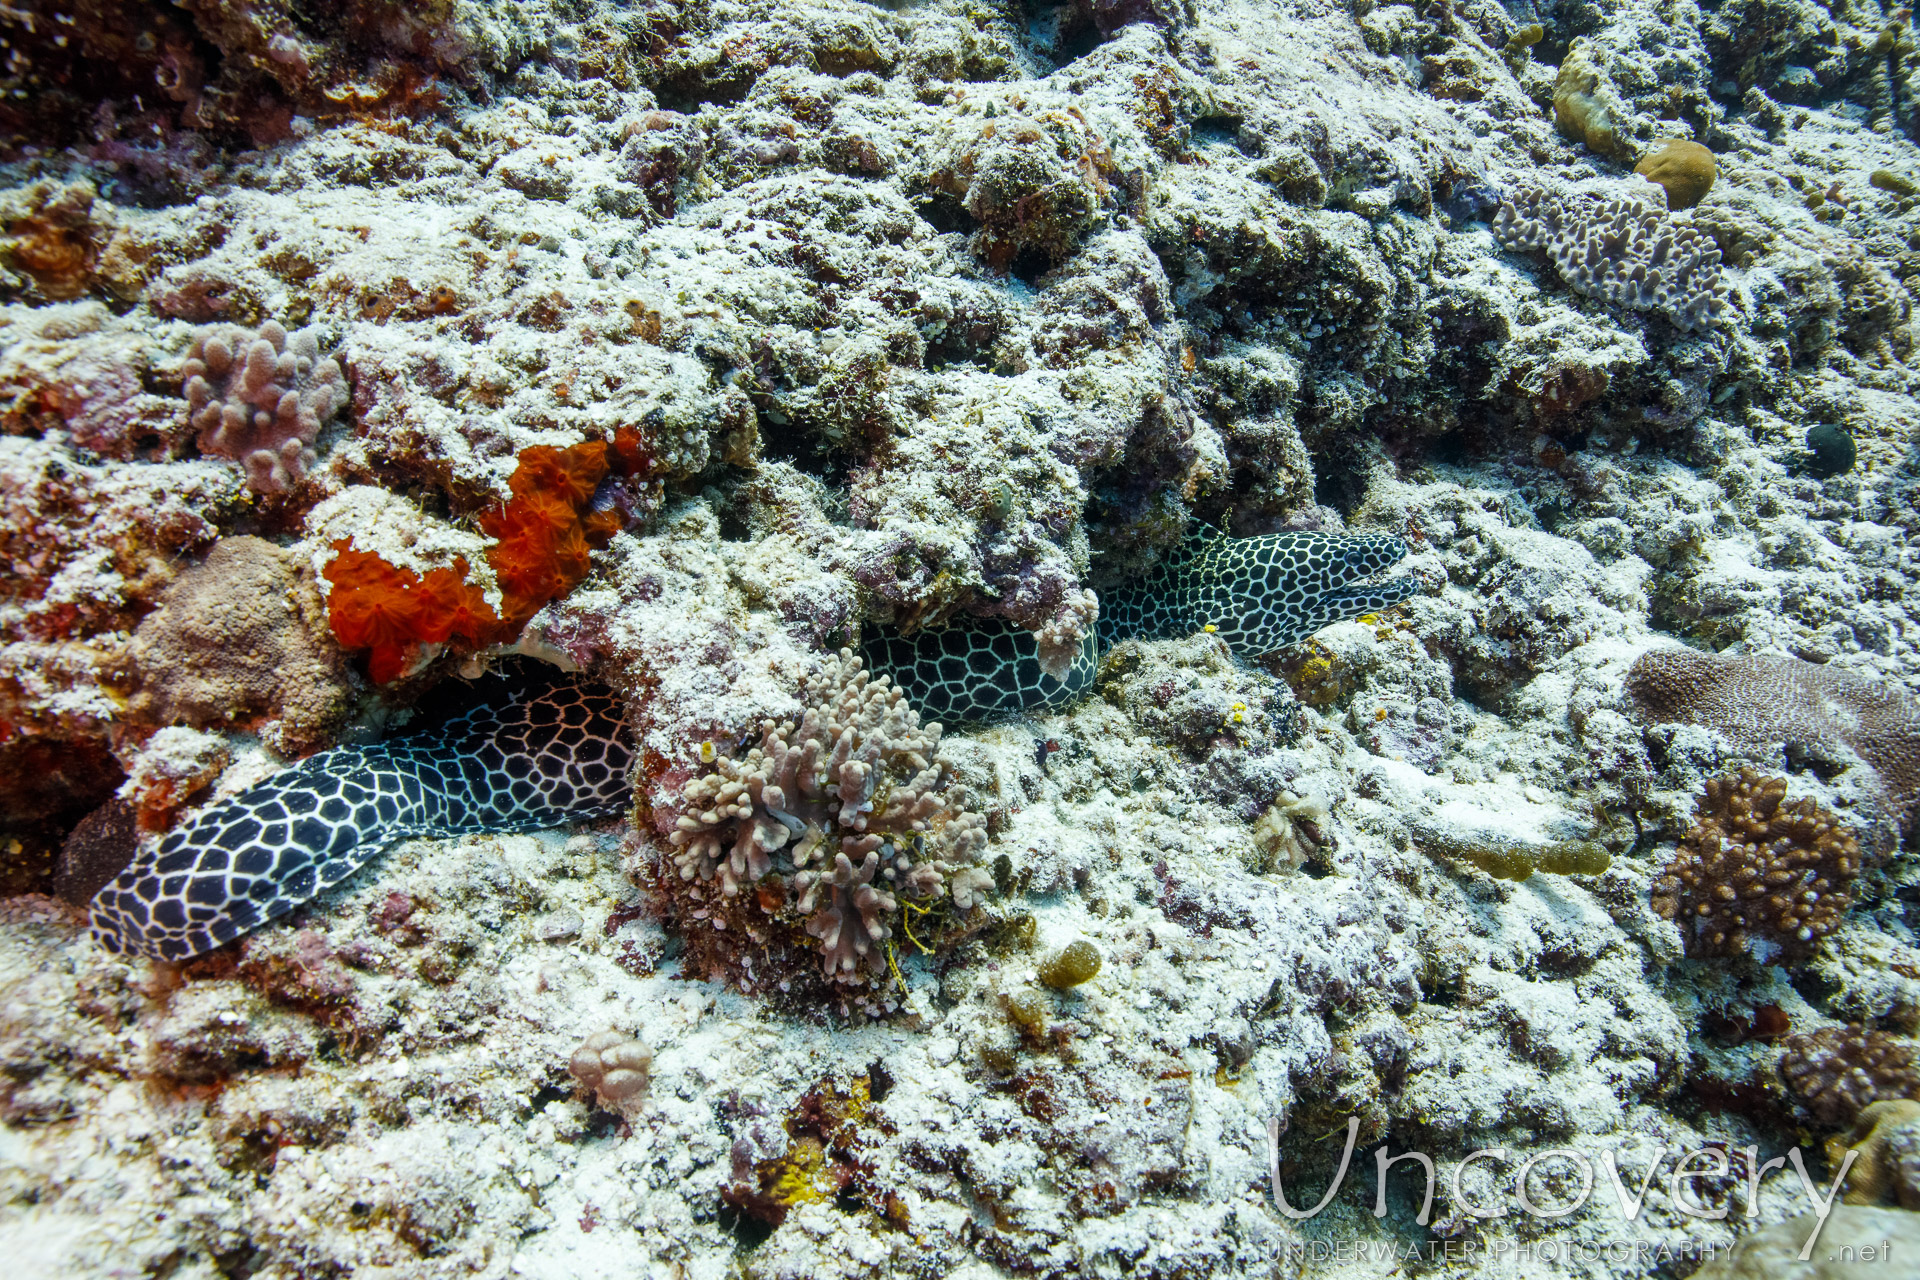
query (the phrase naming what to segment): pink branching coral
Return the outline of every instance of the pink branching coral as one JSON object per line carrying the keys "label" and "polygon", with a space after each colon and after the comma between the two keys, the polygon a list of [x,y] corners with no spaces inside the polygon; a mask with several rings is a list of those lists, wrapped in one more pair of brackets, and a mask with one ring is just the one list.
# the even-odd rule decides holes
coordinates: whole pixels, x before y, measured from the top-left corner
{"label": "pink branching coral", "polygon": [[689,968],[726,976],[749,991],[771,982],[788,991],[806,976],[806,954],[831,988],[870,1008],[892,978],[890,957],[899,937],[921,951],[952,942],[979,927],[978,903],[993,880],[975,861],[988,840],[983,819],[960,808],[935,759],[940,726],[920,724],[918,715],[886,678],[871,680],[858,659],[845,652],[799,690],[805,709],[798,720],[761,723],[759,744],[740,757],[710,754],[711,771],[688,781],[671,813],[671,853],[656,866],[657,888],[688,935]]}
{"label": "pink branching coral", "polygon": [[246,470],[250,487],[261,493],[282,493],[298,483],[316,458],[311,446],[322,425],[348,401],[342,370],[334,359],[320,356],[315,331],[306,328],[290,335],[278,322],[268,321],[255,333],[235,327],[204,330],[194,341],[185,366],[185,392],[202,451],[239,460]]}

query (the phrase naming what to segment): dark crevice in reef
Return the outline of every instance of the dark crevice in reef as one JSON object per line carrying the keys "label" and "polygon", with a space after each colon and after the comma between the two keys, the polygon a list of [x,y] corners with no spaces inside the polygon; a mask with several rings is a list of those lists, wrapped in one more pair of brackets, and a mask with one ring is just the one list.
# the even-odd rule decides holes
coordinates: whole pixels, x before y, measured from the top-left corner
{"label": "dark crevice in reef", "polygon": [[104,739],[18,737],[0,746],[0,896],[54,890],[57,859],[63,842],[82,820],[106,802],[126,777]]}
{"label": "dark crevice in reef", "polygon": [[784,462],[834,488],[845,488],[849,482],[853,460],[824,440],[818,431],[791,419],[781,423],[763,412],[759,421],[760,453],[763,460]]}
{"label": "dark crevice in reef", "polygon": [[1315,455],[1313,459],[1314,495],[1317,504],[1337,510],[1344,518],[1350,518],[1364,497],[1365,489],[1364,475],[1354,467],[1346,451],[1342,450],[1336,455]]}
{"label": "dark crevice in reef", "polygon": [[921,217],[937,231],[943,234],[971,234],[978,226],[977,222],[964,206],[959,197],[947,192],[928,192],[916,201],[916,208]]}
{"label": "dark crevice in reef", "polygon": [[1092,14],[1091,5],[1084,0],[1071,0],[1061,4],[1029,3],[1024,6],[1028,44],[1036,53],[1045,58],[1056,68],[1067,65],[1090,53],[1102,43],[1104,37]]}

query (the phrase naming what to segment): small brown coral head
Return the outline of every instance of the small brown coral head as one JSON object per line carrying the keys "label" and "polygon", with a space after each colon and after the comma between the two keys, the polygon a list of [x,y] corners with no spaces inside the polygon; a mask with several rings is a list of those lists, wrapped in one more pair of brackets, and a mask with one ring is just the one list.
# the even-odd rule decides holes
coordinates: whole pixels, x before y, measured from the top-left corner
{"label": "small brown coral head", "polygon": [[1852,901],[1850,886],[1862,867],[1858,844],[1833,815],[1805,799],[1784,804],[1786,779],[1762,777],[1750,769],[1709,782],[1696,806],[1696,822],[1653,890],[1653,907],[1680,926],[1688,956],[1701,957],[1752,954],[1764,962],[1805,959],[1842,921]]}
{"label": "small brown coral head", "polygon": [[603,1031],[589,1038],[571,1056],[568,1069],[582,1087],[593,1092],[601,1106],[617,1111],[621,1104],[639,1096],[646,1088],[652,1057],[651,1051],[643,1042],[614,1031]]}
{"label": "small brown coral head", "polygon": [[1666,193],[1668,208],[1674,211],[1689,209],[1700,203],[1712,188],[1717,176],[1717,169],[1713,153],[1700,144],[1685,140],[1667,140],[1655,144],[1636,166],[1635,173],[1663,188]]}
{"label": "small brown coral head", "polygon": [[1788,1039],[1779,1064],[1780,1076],[1789,1089],[1823,1123],[1838,1126],[1851,1124],[1863,1109],[1874,1103],[1920,1097],[1920,1074],[1912,1042],[1854,1024],[1843,1027],[1829,1027]]}

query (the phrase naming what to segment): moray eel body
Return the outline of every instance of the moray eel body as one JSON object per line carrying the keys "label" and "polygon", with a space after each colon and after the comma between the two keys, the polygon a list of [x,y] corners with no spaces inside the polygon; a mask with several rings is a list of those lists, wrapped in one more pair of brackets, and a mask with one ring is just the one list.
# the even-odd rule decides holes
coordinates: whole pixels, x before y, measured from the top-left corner
{"label": "moray eel body", "polygon": [[300,905],[350,875],[385,847],[401,839],[541,829],[622,812],[630,800],[633,751],[626,738],[621,704],[609,690],[568,681],[548,681],[516,687],[498,704],[483,706],[408,739],[323,751],[195,814],[101,890],[91,902],[92,933],[108,950],[176,961],[204,953]]}
{"label": "moray eel body", "polygon": [[1107,594],[1096,631],[1089,634],[1064,681],[1042,672],[1033,635],[996,618],[904,635],[882,628],[866,640],[861,652],[872,672],[891,676],[923,715],[951,722],[985,721],[1070,701],[1091,686],[1101,652],[1122,640],[1180,638],[1211,627],[1240,657],[1261,656],[1299,642],[1325,626],[1397,604],[1412,594],[1412,579],[1373,580],[1406,556],[1406,544],[1394,534],[1295,532],[1240,539],[1204,529],[1148,578]]}

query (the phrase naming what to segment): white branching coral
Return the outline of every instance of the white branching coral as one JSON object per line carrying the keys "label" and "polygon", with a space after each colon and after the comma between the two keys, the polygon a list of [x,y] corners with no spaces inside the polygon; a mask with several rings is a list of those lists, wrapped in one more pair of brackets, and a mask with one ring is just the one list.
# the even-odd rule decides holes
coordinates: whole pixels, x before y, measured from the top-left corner
{"label": "white branching coral", "polygon": [[871,680],[859,659],[844,651],[798,689],[805,708],[798,721],[761,722],[759,743],[741,757],[714,754],[711,772],[687,782],[669,841],[673,847],[668,878],[685,884],[704,905],[690,915],[711,922],[716,933],[743,930],[748,944],[765,943],[783,919],[798,921],[818,946],[821,974],[842,986],[867,985],[889,974],[888,945],[904,915],[938,916],[949,924],[970,914],[993,880],[975,861],[988,840],[983,818],[962,810],[943,784],[935,756],[942,727],[920,723],[918,715],[888,679]]}
{"label": "white branching coral", "polygon": [[312,445],[322,425],[349,400],[341,369],[335,359],[320,356],[315,331],[306,328],[290,334],[279,323],[269,320],[256,332],[234,327],[208,329],[196,337],[184,367],[189,416],[203,451],[241,461],[251,488],[260,493],[283,492],[297,484],[316,458]]}

